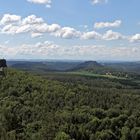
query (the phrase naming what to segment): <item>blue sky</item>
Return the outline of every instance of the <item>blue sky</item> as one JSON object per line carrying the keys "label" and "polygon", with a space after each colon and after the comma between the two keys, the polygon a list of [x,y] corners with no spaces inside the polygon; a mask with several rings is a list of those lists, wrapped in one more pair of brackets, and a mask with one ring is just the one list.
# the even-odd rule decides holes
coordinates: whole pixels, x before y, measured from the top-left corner
{"label": "blue sky", "polygon": [[124,0],[57,0],[16,0],[8,1],[10,0],[0,1],[0,56],[9,59],[58,59],[99,60],[109,60],[140,61],[140,11],[139,7],[140,5],[140,0],[130,0],[132,1]]}

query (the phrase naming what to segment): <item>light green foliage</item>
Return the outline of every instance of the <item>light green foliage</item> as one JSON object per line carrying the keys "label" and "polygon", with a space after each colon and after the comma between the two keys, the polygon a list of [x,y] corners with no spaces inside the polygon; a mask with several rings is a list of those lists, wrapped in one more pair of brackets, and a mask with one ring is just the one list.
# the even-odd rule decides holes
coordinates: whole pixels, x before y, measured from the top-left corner
{"label": "light green foliage", "polygon": [[55,140],[70,140],[69,134],[68,136],[65,132],[60,132],[56,135]]}

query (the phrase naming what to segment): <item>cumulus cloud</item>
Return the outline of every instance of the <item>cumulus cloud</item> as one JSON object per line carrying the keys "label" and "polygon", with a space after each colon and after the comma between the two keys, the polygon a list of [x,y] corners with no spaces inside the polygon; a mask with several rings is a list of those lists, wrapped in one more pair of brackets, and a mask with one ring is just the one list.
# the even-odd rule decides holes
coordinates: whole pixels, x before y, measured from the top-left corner
{"label": "cumulus cloud", "polygon": [[[81,39],[85,40],[89,39],[98,40],[111,40],[125,39],[127,38],[117,32],[114,32],[111,30],[108,31],[104,34],[99,33],[92,30],[93,31],[89,31],[83,32],[71,27],[62,27],[58,24],[54,23],[53,24],[49,24],[43,20],[43,18],[35,16],[36,15],[30,15],[24,18],[19,17],[21,16],[15,15],[6,14],[7,16],[4,15],[0,21],[0,23],[3,23],[0,26],[0,33],[7,34],[15,35],[17,34],[26,33],[30,34],[32,38],[37,37],[39,37],[47,33],[48,34],[55,37],[66,39]],[[116,21],[109,26],[116,26]],[[107,27],[107,25],[103,26],[106,27]],[[5,18],[6,17],[8,18]],[[133,38],[132,39],[133,41]]]}
{"label": "cumulus cloud", "polygon": [[[68,27],[61,27],[60,25],[56,24],[50,24],[50,25],[46,23],[43,19],[34,15],[30,15],[30,16],[23,18],[24,19],[19,18],[19,22],[16,24],[14,24],[11,22],[8,21],[17,21],[17,19],[15,20],[13,20],[13,17],[11,20],[3,20],[3,18],[5,19],[5,16],[4,16],[1,21],[3,24],[1,30],[2,33],[9,34],[14,34],[25,33],[29,32],[33,38],[34,37],[40,36],[44,33],[50,33],[50,34],[55,36],[58,37],[70,39],[71,38],[76,38],[80,37],[80,31],[75,30],[74,28]],[[10,18],[10,15],[9,16]],[[11,16],[12,18],[12,15]],[[4,21],[6,22],[3,22]]]}
{"label": "cumulus cloud", "polygon": [[65,39],[79,38],[81,35],[80,31],[75,30],[74,28],[68,27],[64,27],[60,29],[54,33],[53,33],[56,37],[67,38]]}
{"label": "cumulus cloud", "polygon": [[16,23],[20,21],[21,20],[21,16],[9,14],[4,14],[4,15],[0,21],[0,24],[4,25],[7,24]]}
{"label": "cumulus cloud", "polygon": [[59,47],[59,46],[51,42],[47,41],[43,42],[39,42],[35,44],[24,44],[20,47],[18,49],[18,53],[21,55],[28,55],[37,56],[39,55],[44,56],[46,57],[56,55],[54,54],[59,52],[57,51]]}
{"label": "cumulus cloud", "polygon": [[94,31],[90,31],[92,32],[87,32],[83,33],[83,36],[82,34],[81,39],[101,39],[102,37],[102,35]]}
{"label": "cumulus cloud", "polygon": [[14,35],[17,31],[19,28],[18,26],[14,26],[11,24],[4,26],[1,30],[2,33],[10,34]]}
{"label": "cumulus cloud", "polygon": [[136,34],[134,35],[129,38],[130,42],[139,42],[140,40],[140,34]]}
{"label": "cumulus cloud", "polygon": [[46,29],[46,31],[52,33],[50,32],[55,32],[61,29],[61,26],[57,24],[50,24],[52,25],[48,25]]}
{"label": "cumulus cloud", "polygon": [[120,26],[122,22],[121,20],[117,20],[113,22],[99,22],[94,24],[94,28],[98,29],[103,28],[117,27],[121,27]]}
{"label": "cumulus cloud", "polygon": [[40,24],[44,22],[45,21],[41,18],[39,18],[34,15],[29,15],[31,16],[28,16],[22,20],[22,24],[24,25],[31,24]]}
{"label": "cumulus cloud", "polygon": [[114,31],[110,30],[108,31],[103,35],[103,39],[106,40],[115,40],[124,39],[125,37],[121,34],[117,32],[112,32]]}
{"label": "cumulus cloud", "polygon": [[103,3],[107,3],[109,1],[107,0],[92,0],[92,4],[96,5],[95,4]]}
{"label": "cumulus cloud", "polygon": [[[0,23],[3,23],[1,27],[1,33],[8,34],[13,34],[11,35],[22,33],[30,33],[32,37],[36,37],[42,35],[42,33],[50,33],[55,32],[62,27],[59,26],[61,25],[55,24],[47,25],[49,24],[45,23],[43,19],[39,17],[34,16],[36,15],[31,15],[26,17],[22,19],[21,20],[21,17],[19,16],[14,15],[14,16],[9,14],[5,14],[9,16],[8,17],[9,18],[4,18],[6,17],[7,17],[7,16],[3,15],[5,16],[0,20]],[[17,18],[18,17],[20,17],[20,18]],[[15,17],[16,17],[15,19],[14,17]],[[15,23],[16,21],[16,25]]]}

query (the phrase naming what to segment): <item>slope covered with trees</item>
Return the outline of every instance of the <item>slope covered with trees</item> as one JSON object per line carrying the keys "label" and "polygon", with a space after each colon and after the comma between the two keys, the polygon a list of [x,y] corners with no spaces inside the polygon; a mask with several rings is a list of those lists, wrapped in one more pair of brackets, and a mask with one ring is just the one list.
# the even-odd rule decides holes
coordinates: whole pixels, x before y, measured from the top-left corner
{"label": "slope covered with trees", "polygon": [[108,76],[112,77],[113,76],[121,78],[135,78],[137,79],[139,72],[139,65],[140,63],[136,62],[131,63],[125,62],[116,63],[114,62],[106,63],[94,61],[41,61],[37,60],[39,61],[8,61],[8,66],[13,68],[26,71],[31,72],[42,74],[46,74],[49,72],[71,72],[77,74],[79,73],[81,75],[90,75],[94,74]]}
{"label": "slope covered with trees", "polygon": [[10,69],[8,73],[7,77],[0,80],[0,140],[140,140],[140,91],[139,86],[135,83],[127,84],[127,81],[121,81],[106,79],[84,77],[67,75],[44,76],[42,77],[38,76],[34,76],[28,73],[14,70]]}

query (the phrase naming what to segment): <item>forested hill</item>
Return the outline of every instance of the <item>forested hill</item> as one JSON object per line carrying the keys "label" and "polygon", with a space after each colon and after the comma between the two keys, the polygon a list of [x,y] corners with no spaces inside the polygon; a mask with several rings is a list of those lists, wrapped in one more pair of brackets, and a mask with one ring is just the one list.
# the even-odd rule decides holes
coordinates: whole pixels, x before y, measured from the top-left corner
{"label": "forested hill", "polygon": [[0,81],[0,140],[139,140],[140,138],[140,89],[133,84],[128,86],[129,85],[124,84],[124,81],[120,82],[115,80],[83,77],[79,77],[73,76],[63,77],[67,81],[62,80],[62,82],[53,79],[49,80],[49,77],[43,78],[39,76],[34,76],[31,74],[10,69],[6,78],[1,78]]}
{"label": "forested hill", "polygon": [[91,69],[103,67],[102,65],[95,61],[87,61],[82,63],[81,63],[73,68],[73,70],[90,70]]}

